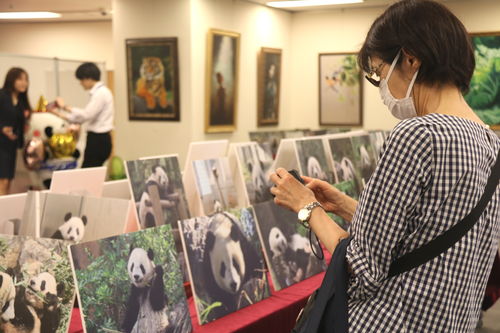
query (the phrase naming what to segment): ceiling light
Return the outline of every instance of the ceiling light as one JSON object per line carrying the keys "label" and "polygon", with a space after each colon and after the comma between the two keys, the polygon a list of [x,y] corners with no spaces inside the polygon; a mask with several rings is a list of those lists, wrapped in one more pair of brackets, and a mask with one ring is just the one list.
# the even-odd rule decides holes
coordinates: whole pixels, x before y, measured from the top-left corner
{"label": "ceiling light", "polygon": [[267,5],[272,7],[279,8],[305,7],[317,6],[330,5],[335,5],[348,4],[361,3],[365,0],[292,0],[290,1],[275,1],[267,2]]}
{"label": "ceiling light", "polygon": [[36,19],[53,18],[57,18],[61,17],[61,14],[52,12],[48,12],[41,11],[37,12],[0,12],[0,19]]}

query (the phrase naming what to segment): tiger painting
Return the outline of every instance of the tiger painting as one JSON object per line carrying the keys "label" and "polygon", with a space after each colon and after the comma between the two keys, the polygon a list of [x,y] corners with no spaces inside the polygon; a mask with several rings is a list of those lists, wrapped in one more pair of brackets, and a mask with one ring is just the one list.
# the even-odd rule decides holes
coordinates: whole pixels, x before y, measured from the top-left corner
{"label": "tiger painting", "polygon": [[155,109],[158,103],[160,107],[164,109],[168,107],[167,93],[164,82],[164,67],[160,58],[156,57],[143,57],[140,69],[140,76],[137,81],[137,87],[136,92],[137,96],[144,98],[148,109]]}

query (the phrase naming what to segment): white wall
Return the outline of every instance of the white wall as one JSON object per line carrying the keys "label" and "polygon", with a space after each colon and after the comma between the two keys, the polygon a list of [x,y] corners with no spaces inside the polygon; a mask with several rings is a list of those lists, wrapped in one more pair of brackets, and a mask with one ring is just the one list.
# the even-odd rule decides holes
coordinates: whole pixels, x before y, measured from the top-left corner
{"label": "white wall", "polygon": [[[192,123],[190,114],[191,106],[191,99],[190,64],[191,60],[190,43],[190,1],[180,0],[113,0],[114,17],[113,22],[113,39],[115,66],[115,153],[126,160],[153,155],[179,153],[183,157],[191,140],[190,133]],[[157,121],[128,121],[126,55],[125,39],[130,38],[144,38],[146,37],[177,37],[178,41],[181,121],[177,122]]]}
{"label": "white wall", "polygon": [[[290,105],[290,114],[293,126],[316,128],[319,123],[318,98],[318,54],[332,52],[355,52],[359,50],[373,21],[382,13],[385,7],[373,8],[348,9],[295,13],[292,19],[292,53]],[[445,4],[459,17],[470,32],[485,32],[500,31],[500,0],[468,0],[466,1],[449,2]],[[364,129],[391,129],[397,122],[382,103],[377,89],[363,79]]]}
{"label": "white wall", "polygon": [[96,21],[94,22],[72,22],[50,23],[0,23],[0,52],[4,53],[51,57],[56,57],[64,59],[106,62],[106,70],[113,70],[114,64],[111,21]]}

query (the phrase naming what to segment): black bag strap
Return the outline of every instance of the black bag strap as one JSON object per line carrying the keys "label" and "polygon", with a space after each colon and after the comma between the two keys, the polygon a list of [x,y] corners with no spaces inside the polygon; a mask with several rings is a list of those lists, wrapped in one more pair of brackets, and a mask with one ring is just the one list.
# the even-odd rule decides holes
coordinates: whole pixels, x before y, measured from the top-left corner
{"label": "black bag strap", "polygon": [[453,246],[458,241],[473,227],[480,217],[491,199],[496,190],[499,181],[500,173],[500,149],[497,154],[497,158],[490,175],[483,194],[475,208],[474,207],[468,215],[455,225],[445,232],[421,247],[394,260],[389,268],[388,278],[404,273],[433,259]]}

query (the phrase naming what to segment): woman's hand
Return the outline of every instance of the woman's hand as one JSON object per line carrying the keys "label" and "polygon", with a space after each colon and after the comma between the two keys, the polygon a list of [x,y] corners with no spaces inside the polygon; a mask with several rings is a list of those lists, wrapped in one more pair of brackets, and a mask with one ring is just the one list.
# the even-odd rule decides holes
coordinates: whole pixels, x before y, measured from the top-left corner
{"label": "woman's hand", "polygon": [[344,201],[345,194],[343,193],[327,182],[318,179],[312,178],[305,176],[301,176],[305,182],[307,187],[312,190],[315,196],[317,201],[320,202],[324,209],[329,212],[338,212]]}
{"label": "woman's hand", "polygon": [[271,174],[270,179],[275,185],[270,191],[275,196],[274,201],[276,204],[297,212],[308,204],[317,200],[312,190],[302,184],[283,168],[278,168],[275,173]]}
{"label": "woman's hand", "polygon": [[13,127],[9,126],[5,126],[2,128],[2,132],[9,140],[14,141],[18,139],[17,135],[15,135],[13,131]]}
{"label": "woman's hand", "polygon": [[62,97],[57,97],[55,101],[56,101],[56,104],[59,108],[64,109],[65,109],[65,105],[66,106],[64,101]]}

